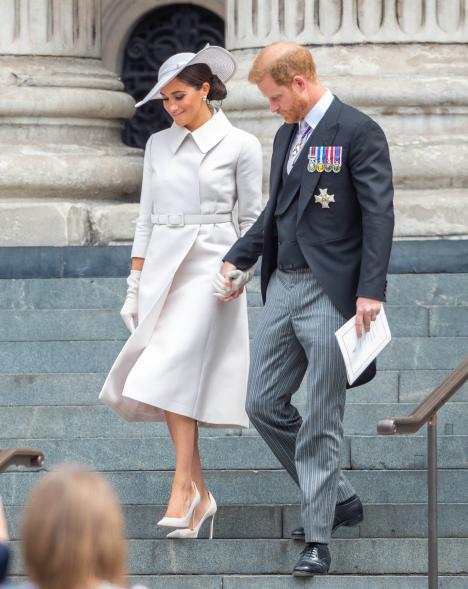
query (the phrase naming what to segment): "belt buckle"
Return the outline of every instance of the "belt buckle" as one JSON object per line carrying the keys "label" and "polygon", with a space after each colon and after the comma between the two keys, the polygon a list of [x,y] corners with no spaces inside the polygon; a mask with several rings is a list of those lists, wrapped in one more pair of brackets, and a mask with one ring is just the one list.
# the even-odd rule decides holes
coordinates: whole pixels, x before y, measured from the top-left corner
{"label": "belt buckle", "polygon": [[185,225],[184,220],[184,215],[182,214],[168,214],[168,218],[167,225],[169,227],[182,227]]}

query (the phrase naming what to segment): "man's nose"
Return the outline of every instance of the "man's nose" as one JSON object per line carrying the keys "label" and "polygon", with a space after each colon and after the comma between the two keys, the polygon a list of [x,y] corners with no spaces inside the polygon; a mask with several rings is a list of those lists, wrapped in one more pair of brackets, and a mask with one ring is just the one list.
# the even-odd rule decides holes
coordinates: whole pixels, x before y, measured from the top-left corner
{"label": "man's nose", "polygon": [[279,107],[278,106],[278,105],[273,104],[275,103],[270,102],[270,110],[272,113],[276,113],[277,112]]}

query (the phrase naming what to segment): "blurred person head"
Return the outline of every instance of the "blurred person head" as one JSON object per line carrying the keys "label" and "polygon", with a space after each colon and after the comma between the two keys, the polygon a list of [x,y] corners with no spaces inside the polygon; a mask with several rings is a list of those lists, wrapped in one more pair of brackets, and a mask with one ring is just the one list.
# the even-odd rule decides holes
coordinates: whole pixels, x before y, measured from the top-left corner
{"label": "blurred person head", "polygon": [[27,502],[22,523],[22,549],[27,572],[31,580],[43,589],[91,589],[104,581],[122,587],[124,582],[125,566],[125,551],[122,510],[116,496],[107,481],[100,475],[75,465],[64,465],[45,475],[34,488]]}
{"label": "blurred person head", "polygon": [[321,84],[317,75],[315,63],[309,49],[293,43],[279,42],[267,46],[260,51],[253,63],[248,78],[250,82],[256,84],[264,96],[268,99],[271,112],[280,115],[286,123],[296,123],[304,117],[325,92],[325,88]]}

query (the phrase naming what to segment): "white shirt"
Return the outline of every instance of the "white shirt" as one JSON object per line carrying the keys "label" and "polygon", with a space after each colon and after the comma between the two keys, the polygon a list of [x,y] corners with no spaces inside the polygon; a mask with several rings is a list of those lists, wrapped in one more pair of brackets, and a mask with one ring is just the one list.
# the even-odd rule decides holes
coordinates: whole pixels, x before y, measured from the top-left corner
{"label": "white shirt", "polygon": [[[298,157],[303,147],[308,140],[311,134],[325,114],[333,101],[334,97],[330,90],[327,88],[324,94],[319,100],[298,124],[298,129],[291,148],[287,165],[287,172],[289,174],[295,161]],[[307,134],[304,138],[297,153],[293,153],[301,141],[301,138],[304,132],[305,123],[307,123],[310,128]]]}

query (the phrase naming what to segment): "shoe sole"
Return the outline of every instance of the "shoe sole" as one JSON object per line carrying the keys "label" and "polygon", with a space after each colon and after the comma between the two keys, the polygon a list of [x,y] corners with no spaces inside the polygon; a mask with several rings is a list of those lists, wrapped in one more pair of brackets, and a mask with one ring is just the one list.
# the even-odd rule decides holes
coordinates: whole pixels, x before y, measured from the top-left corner
{"label": "shoe sole", "polygon": [[[332,535],[338,528],[343,527],[353,527],[363,522],[364,518],[362,515],[361,517],[341,523],[336,526],[332,529]],[[305,536],[293,535],[292,534],[291,539],[301,541],[305,541]]]}
{"label": "shoe sole", "polygon": [[301,577],[306,577],[323,576],[328,574],[328,570],[327,572],[310,572],[310,573],[298,571],[293,571],[292,576]]}

